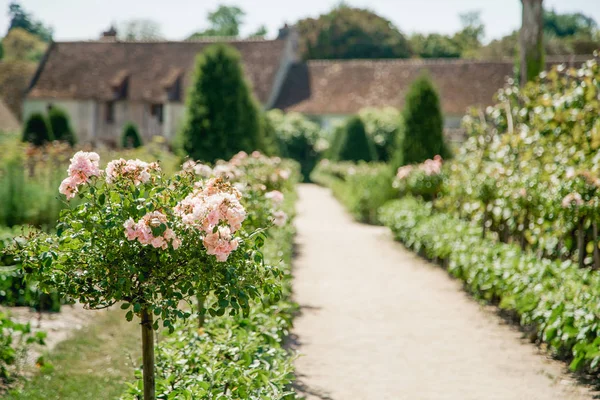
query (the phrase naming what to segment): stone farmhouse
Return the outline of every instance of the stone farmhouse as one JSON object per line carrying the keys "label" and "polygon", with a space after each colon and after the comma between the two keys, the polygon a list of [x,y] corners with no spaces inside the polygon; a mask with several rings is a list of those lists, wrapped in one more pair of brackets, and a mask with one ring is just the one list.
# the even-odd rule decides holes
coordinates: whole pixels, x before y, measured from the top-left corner
{"label": "stone farmhouse", "polygon": [[[111,28],[98,41],[56,42],[51,44],[30,84],[23,107],[24,119],[35,112],[44,112],[56,105],[68,111],[80,142],[113,146],[118,143],[123,125],[130,121],[138,126],[145,142],[157,135],[172,140],[183,120],[186,91],[191,82],[196,56],[216,40],[130,42],[117,40],[115,31]],[[459,127],[461,118],[469,106],[486,106],[492,104],[494,94],[505,82],[506,78],[513,75],[513,61],[486,61],[451,59],[418,60],[414,59],[372,60],[322,60],[302,61],[297,54],[298,36],[294,29],[287,26],[281,29],[277,39],[221,40],[236,48],[241,54],[244,70],[257,98],[265,109],[275,108],[302,113],[328,127],[335,121],[357,112],[364,107],[392,106],[402,108],[407,88],[418,75],[427,71],[439,91],[446,127],[451,130]],[[551,60],[551,62],[566,61],[573,65],[587,58],[572,57],[565,60]]]}

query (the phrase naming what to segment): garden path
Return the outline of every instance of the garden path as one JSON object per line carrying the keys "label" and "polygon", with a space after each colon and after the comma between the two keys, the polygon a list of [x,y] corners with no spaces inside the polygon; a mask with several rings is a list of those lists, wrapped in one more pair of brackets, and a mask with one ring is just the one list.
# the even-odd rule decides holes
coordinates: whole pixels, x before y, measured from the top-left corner
{"label": "garden path", "polygon": [[573,377],[566,373],[565,364],[549,359],[535,346],[523,339],[521,333],[498,317],[493,308],[479,305],[463,291],[459,282],[451,279],[445,271],[422,260],[393,240],[386,229],[353,222],[327,190],[313,185],[300,185],[297,224],[298,255],[295,261],[294,295],[301,308],[301,315],[296,319],[293,333],[294,345],[301,354],[296,363],[299,391],[309,400],[325,399],[342,400],[574,400],[594,398],[590,390],[575,383]]}

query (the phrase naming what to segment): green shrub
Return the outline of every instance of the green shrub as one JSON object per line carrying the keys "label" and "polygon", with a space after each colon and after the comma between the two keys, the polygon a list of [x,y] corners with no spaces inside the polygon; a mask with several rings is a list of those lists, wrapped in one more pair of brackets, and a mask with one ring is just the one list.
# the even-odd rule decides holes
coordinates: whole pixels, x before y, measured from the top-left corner
{"label": "green shrub", "polygon": [[122,135],[122,148],[138,148],[142,146],[142,141],[138,129],[136,125],[132,123],[127,123],[124,127]]}
{"label": "green shrub", "polygon": [[302,173],[304,181],[308,181],[310,174],[316,163],[318,158],[318,153],[316,149],[316,145],[320,134],[320,127],[299,113],[288,113],[286,114],[279,110],[269,110],[266,115],[269,122],[278,137],[282,157],[294,159],[300,163]]}
{"label": "green shrub", "polygon": [[443,118],[438,95],[428,76],[422,75],[412,84],[407,94],[402,114],[404,135],[402,147],[395,150],[402,152],[402,161],[406,164],[418,164],[437,155],[447,158],[447,147],[444,142],[443,129]]}
{"label": "green shrub", "polygon": [[43,114],[39,113],[33,113],[27,120],[24,128],[22,140],[24,142],[28,142],[36,146],[40,146],[48,142],[51,142],[54,138],[51,128]]}
{"label": "green shrub", "polygon": [[379,224],[377,210],[388,201],[396,197],[399,193],[392,187],[393,175],[391,170],[386,164],[366,163],[362,162],[358,164],[348,162],[340,163],[332,163],[325,160],[320,162],[311,175],[311,179],[319,184],[330,188],[335,196],[348,210],[357,221],[373,224]]}
{"label": "green shrub", "polygon": [[48,120],[55,140],[63,141],[68,143],[72,146],[76,145],[77,140],[74,132],[71,126],[69,117],[67,113],[63,109],[54,107],[48,112]]}
{"label": "green shrub", "polygon": [[359,116],[354,116],[347,121],[340,143],[334,158],[337,161],[364,161],[368,162],[377,160],[377,157],[374,145],[366,132],[364,125]]}
{"label": "green shrub", "polygon": [[385,107],[383,108],[366,108],[359,111],[359,115],[364,124],[367,134],[371,139],[375,146],[378,161],[389,162],[397,145],[398,136],[400,132],[401,120],[400,112],[396,109],[392,107]]}
{"label": "green shrub", "polygon": [[549,349],[556,355],[571,362],[571,370],[583,370],[596,374],[600,369],[600,328],[597,317],[600,294],[600,275],[597,271],[579,268],[576,264],[569,261],[553,261],[541,258],[529,251],[522,251],[517,244],[505,244],[489,239],[482,239],[482,229],[480,224],[475,225],[446,213],[435,213],[430,204],[409,198],[391,202],[383,207],[380,214],[381,221],[391,229],[397,239],[410,248],[430,259],[440,261],[451,274],[464,282],[466,288],[478,298],[497,304],[500,308],[518,314],[522,326],[535,329],[536,339],[547,344]]}
{"label": "green shrub", "polygon": [[261,126],[259,106],[243,74],[240,53],[232,47],[222,44],[216,44],[209,47],[197,57],[192,86],[187,98],[185,123],[181,132],[184,151],[193,159],[211,162],[221,159],[229,159],[239,151],[249,152],[261,149],[265,142]]}

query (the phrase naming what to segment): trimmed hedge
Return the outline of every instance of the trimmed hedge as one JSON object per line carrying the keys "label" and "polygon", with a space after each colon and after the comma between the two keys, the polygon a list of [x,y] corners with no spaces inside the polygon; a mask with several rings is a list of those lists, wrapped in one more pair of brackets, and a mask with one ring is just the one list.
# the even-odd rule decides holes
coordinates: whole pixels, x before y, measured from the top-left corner
{"label": "trimmed hedge", "polygon": [[482,228],[445,213],[435,213],[430,204],[410,198],[389,202],[380,211],[380,220],[393,231],[396,239],[428,258],[443,263],[452,275],[464,281],[466,288],[478,298],[496,304],[502,309],[511,311],[518,315],[521,324],[534,332],[533,338],[539,343],[544,342],[556,356],[570,362],[571,369],[598,373],[600,358],[600,324],[597,316],[600,315],[600,273],[581,268],[569,261],[561,262],[538,258],[530,252],[522,251],[519,246],[482,238]]}
{"label": "trimmed hedge", "polygon": [[331,189],[334,195],[348,210],[357,221],[372,224],[380,224],[377,215],[377,210],[388,201],[397,197],[398,191],[392,187],[393,175],[391,169],[386,164],[376,163],[363,163],[355,164],[350,162],[342,163],[331,163],[323,160],[315,169],[311,175],[311,181]]}

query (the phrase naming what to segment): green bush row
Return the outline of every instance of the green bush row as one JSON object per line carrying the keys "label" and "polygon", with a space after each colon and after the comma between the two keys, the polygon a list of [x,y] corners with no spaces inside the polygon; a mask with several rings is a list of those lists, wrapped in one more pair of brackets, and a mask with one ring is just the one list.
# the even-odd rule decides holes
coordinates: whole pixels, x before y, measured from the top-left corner
{"label": "green bush row", "polygon": [[433,212],[431,204],[410,198],[389,202],[380,211],[380,220],[393,231],[395,238],[410,248],[431,259],[440,261],[452,275],[464,281],[466,288],[479,298],[498,305],[502,309],[516,313],[520,319],[520,323],[534,332],[533,338],[539,343],[544,342],[557,357],[570,361],[570,369],[597,372],[600,359],[600,323],[597,317],[600,313],[600,273],[579,268],[573,262],[541,259],[513,244],[506,244],[482,238],[482,228],[448,214]]}
{"label": "green bush row", "polygon": [[[204,327],[199,329],[193,318],[177,326],[174,332],[162,338],[156,348],[157,367],[156,380],[157,399],[275,399],[290,400],[298,398],[291,387],[293,379],[293,360],[289,351],[284,348],[283,342],[292,324],[292,318],[298,307],[291,301],[291,263],[294,229],[290,222],[284,227],[270,230],[264,250],[265,263],[278,264],[283,273],[283,287],[281,299],[266,299],[260,304],[254,304],[248,316],[237,315],[212,318],[208,315]],[[141,371],[137,371],[138,381],[130,384],[126,394],[121,398],[125,400],[142,399],[142,388]],[[294,193],[287,191],[284,211],[293,216]]]}
{"label": "green bush row", "polygon": [[377,211],[384,204],[398,195],[397,190],[393,188],[392,183],[394,177],[391,169],[387,164],[363,163],[330,163],[324,160],[315,169],[311,175],[312,181],[331,189],[335,197],[344,205],[357,221],[374,224],[378,224]]}

